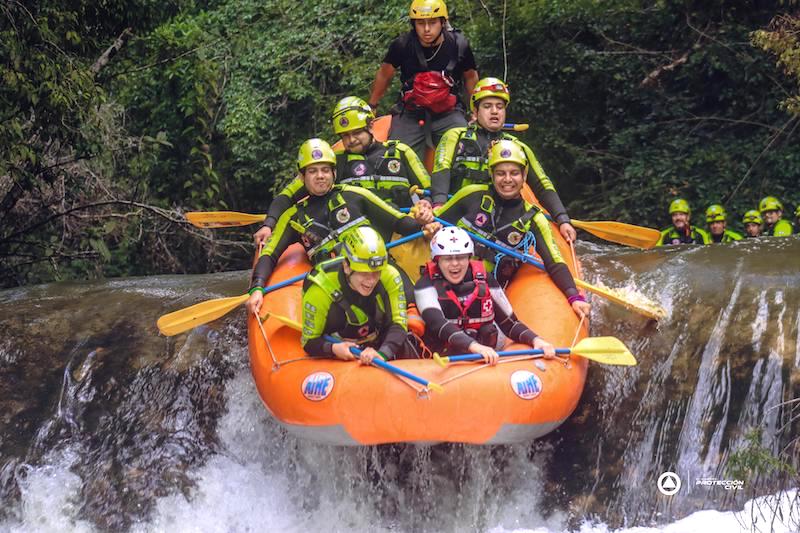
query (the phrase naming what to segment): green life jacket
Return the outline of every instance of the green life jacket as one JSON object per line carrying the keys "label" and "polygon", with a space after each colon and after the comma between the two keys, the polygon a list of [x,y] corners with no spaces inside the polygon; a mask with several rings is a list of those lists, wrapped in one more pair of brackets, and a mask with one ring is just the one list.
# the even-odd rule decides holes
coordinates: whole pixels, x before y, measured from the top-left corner
{"label": "green life jacket", "polygon": [[456,142],[455,153],[452,162],[450,174],[451,178],[451,186],[450,193],[454,193],[467,185],[488,183],[492,180],[488,170],[488,147],[482,147],[478,138],[478,130],[479,126],[475,123],[467,126]]}
{"label": "green life jacket", "polygon": [[[402,159],[402,154],[398,146],[398,141],[389,140],[382,143],[374,143],[367,149],[365,154],[358,154],[346,153],[337,158],[337,183],[344,185],[359,186],[371,190],[382,199],[399,207],[410,207],[411,199],[409,194],[410,182],[407,176],[407,169]],[[385,148],[378,158],[374,155],[379,147]]]}
{"label": "green life jacket", "polygon": [[328,214],[326,222],[321,222],[307,214],[308,196],[301,200],[297,205],[297,212],[289,223],[294,230],[301,236],[301,241],[312,264],[316,264],[322,260],[330,258],[341,234],[352,228],[369,224],[368,219],[362,213],[352,214],[339,190],[334,189],[327,202],[327,208]]}
{"label": "green life jacket", "polygon": [[[346,300],[339,278],[340,262],[330,264],[323,264],[311,271],[307,277],[306,283],[314,283],[330,296],[334,304],[345,316],[347,324],[343,329],[332,334],[346,341],[350,341],[360,345],[368,345],[378,340],[379,332],[378,328],[385,320],[389,300],[387,292],[382,283],[378,284],[373,295],[376,302],[375,316],[369,316],[359,307]],[[328,312],[338,312],[331,308]]]}

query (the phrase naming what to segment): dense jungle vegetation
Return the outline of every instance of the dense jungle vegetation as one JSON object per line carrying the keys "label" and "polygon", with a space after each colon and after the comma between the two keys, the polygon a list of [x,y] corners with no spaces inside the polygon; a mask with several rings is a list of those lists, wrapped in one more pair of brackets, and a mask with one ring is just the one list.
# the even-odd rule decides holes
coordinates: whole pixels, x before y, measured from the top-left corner
{"label": "dense jungle vegetation", "polygon": [[[407,29],[407,0],[372,1],[220,0],[74,0],[3,1],[0,25],[0,287],[62,279],[209,271],[248,267],[252,251],[248,230],[198,231],[182,221],[182,211],[227,209],[263,213],[275,189],[293,174],[293,161],[299,142],[313,135],[334,139],[327,117],[336,100],[350,94],[365,96],[390,40]],[[612,219],[657,227],[667,224],[666,204],[678,195],[690,199],[697,215],[711,202],[723,202],[737,220],[766,193],[780,197],[793,210],[800,201],[800,43],[798,1],[556,0],[450,0],[451,21],[470,38],[481,74],[505,77],[513,90],[509,119],[532,124],[524,137],[533,147],[576,219]],[[385,112],[392,102],[388,94],[380,111]]]}

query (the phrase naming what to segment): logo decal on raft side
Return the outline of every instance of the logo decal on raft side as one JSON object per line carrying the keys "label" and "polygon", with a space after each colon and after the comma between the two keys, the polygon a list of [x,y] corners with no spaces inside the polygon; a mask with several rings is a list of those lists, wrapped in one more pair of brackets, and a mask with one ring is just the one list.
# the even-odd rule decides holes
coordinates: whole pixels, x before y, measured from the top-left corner
{"label": "logo decal on raft side", "polygon": [[535,374],[526,370],[518,370],[513,373],[510,378],[510,382],[512,389],[517,396],[526,400],[530,400],[536,398],[542,391],[542,383],[539,377]]}
{"label": "logo decal on raft side", "polygon": [[364,162],[360,162],[353,166],[353,173],[357,176],[362,176],[366,173],[367,169],[366,164],[362,163]]}
{"label": "logo decal on raft side", "polygon": [[393,160],[389,161],[387,166],[389,171],[395,174],[399,172],[401,167],[401,165],[400,161],[396,160]]}
{"label": "logo decal on raft side", "polygon": [[331,393],[334,386],[334,378],[329,372],[316,372],[307,376],[304,380],[301,386],[301,390],[306,399],[313,401],[321,401],[328,397]]}
{"label": "logo decal on raft side", "polygon": [[488,220],[487,214],[483,213],[478,213],[475,218],[475,225],[479,226],[480,227],[484,226]]}

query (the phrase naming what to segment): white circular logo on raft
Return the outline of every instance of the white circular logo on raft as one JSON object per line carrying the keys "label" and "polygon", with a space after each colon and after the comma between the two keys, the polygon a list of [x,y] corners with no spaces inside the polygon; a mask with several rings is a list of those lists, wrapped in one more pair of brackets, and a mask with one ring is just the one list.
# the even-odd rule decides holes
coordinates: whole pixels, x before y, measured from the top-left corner
{"label": "white circular logo on raft", "polygon": [[309,400],[314,401],[321,401],[330,395],[334,386],[334,378],[329,372],[316,372],[307,376],[304,380],[301,387],[303,395]]}
{"label": "white circular logo on raft", "polygon": [[541,392],[543,387],[540,378],[535,374],[526,370],[518,370],[513,373],[510,378],[510,383],[512,388],[516,395],[523,399],[528,400],[536,398]]}

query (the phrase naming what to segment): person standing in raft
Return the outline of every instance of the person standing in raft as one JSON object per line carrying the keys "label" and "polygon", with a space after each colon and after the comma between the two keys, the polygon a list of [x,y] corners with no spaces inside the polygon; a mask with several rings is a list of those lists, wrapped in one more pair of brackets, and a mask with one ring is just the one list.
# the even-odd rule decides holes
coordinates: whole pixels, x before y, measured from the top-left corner
{"label": "person standing in raft", "polygon": [[711,204],[706,211],[706,218],[712,243],[727,243],[737,241],[743,238],[741,234],[726,228],[726,222],[727,214],[723,206],[718,204]]}
{"label": "person standing in raft", "polygon": [[388,137],[409,145],[417,154],[423,161],[426,143],[433,149],[446,130],[467,125],[461,100],[463,88],[469,95],[478,79],[476,63],[467,39],[458,31],[452,29],[449,24],[447,6],[442,0],[412,0],[408,14],[413,29],[392,42],[376,74],[368,104],[376,111],[397,70],[400,69],[401,86],[401,97],[392,110],[392,122]]}
{"label": "person standing in raft", "polygon": [[[528,162],[519,143],[511,140],[501,140],[492,145],[488,163],[492,178],[492,185],[471,185],[460,190],[444,205],[435,211],[438,217],[503,246],[525,253],[533,246],[541,258],[547,272],[568,300],[573,310],[579,317],[588,316],[591,307],[577,289],[573,278],[561,255],[550,228],[550,224],[541,209],[524,201],[521,194],[528,170]],[[475,250],[478,257],[484,260],[487,272],[493,272],[501,286],[505,287],[520,267],[520,261],[482,245],[476,245]]]}
{"label": "person standing in raft", "polygon": [[763,221],[758,210],[748,210],[743,216],[742,222],[745,229],[745,238],[755,238],[761,236],[761,229]]}
{"label": "person standing in raft", "polygon": [[506,338],[544,350],[544,358],[556,357],[553,345],[541,338],[517,318],[506,295],[494,276],[486,271],[483,261],[471,260],[474,250],[474,244],[467,232],[458,227],[447,227],[438,231],[431,241],[431,260],[422,268],[422,275],[415,285],[415,295],[418,307],[426,326],[424,342],[432,351],[448,354],[469,352],[481,355],[486,363],[493,365],[498,361],[497,351],[503,348]]}
{"label": "person standing in raft", "polygon": [[[263,298],[263,290],[281,255],[292,243],[300,242],[313,265],[330,258],[341,234],[349,229],[370,224],[385,236],[391,236],[393,232],[406,235],[419,231],[422,224],[432,223],[432,212],[423,208],[417,210],[415,219],[396,210],[369,191],[360,187],[334,186],[336,157],[329,144],[321,139],[309,139],[301,145],[298,155],[298,168],[302,176],[308,196],[295,204],[280,216],[274,232],[263,247],[253,271],[247,308],[249,312],[259,312]],[[413,298],[413,284],[407,279],[409,299]]]}
{"label": "person standing in raft", "polygon": [[[416,342],[408,332],[403,282],[397,269],[389,264],[384,241],[376,231],[366,225],[346,231],[341,237],[343,261],[322,263],[313,268],[304,283],[302,300],[303,312],[301,344],[311,357],[333,357],[343,360],[353,360],[357,357],[350,352],[351,346],[363,349],[359,357],[360,364],[369,364],[376,356],[386,360],[417,357]],[[335,343],[325,339],[326,335],[338,337],[343,341]]]}
{"label": "person standing in raft", "polygon": [[668,210],[672,220],[672,226],[661,231],[661,235],[655,246],[675,245],[680,244],[710,244],[711,240],[707,232],[701,228],[690,226],[691,210],[687,201],[683,199],[675,199],[670,204]]}
{"label": "person standing in raft", "polygon": [[510,101],[510,93],[507,85],[501,79],[489,77],[478,81],[470,97],[469,103],[472,120],[468,126],[452,129],[445,133],[436,149],[432,177],[431,195],[434,207],[446,202],[449,194],[453,194],[467,185],[488,183],[492,180],[488,170],[489,147],[498,140],[507,139],[517,141],[523,149],[532,172],[528,172],[527,183],[537,199],[559,226],[559,230],[564,239],[572,243],[576,238],[576,232],[570,221],[565,208],[552,182],[542,168],[530,147],[502,129],[506,121],[506,111]]}
{"label": "person standing in raft", "polygon": [[[336,151],[337,167],[337,183],[367,188],[395,208],[410,207],[415,199],[408,190],[415,185],[422,189],[430,189],[430,176],[416,154],[406,145],[397,141],[377,142],[374,137],[372,127],[375,116],[368,104],[361,98],[350,96],[339,101],[333,110],[331,120],[334,131],[342,141],[345,150]],[[279,192],[271,203],[262,227],[253,235],[257,246],[262,244],[271,234],[280,215],[307,194],[302,176],[298,176]],[[421,201],[430,204],[424,197]]]}
{"label": "person standing in raft", "polygon": [[792,235],[794,230],[790,221],[782,219],[783,209],[783,204],[775,197],[769,196],[762,199],[759,204],[759,210],[763,218],[764,224],[762,235],[779,237]]}

